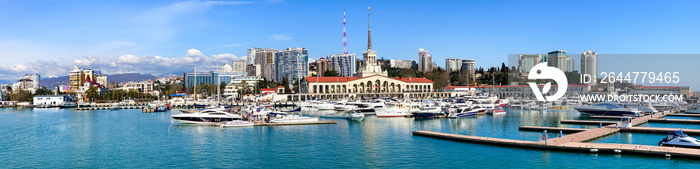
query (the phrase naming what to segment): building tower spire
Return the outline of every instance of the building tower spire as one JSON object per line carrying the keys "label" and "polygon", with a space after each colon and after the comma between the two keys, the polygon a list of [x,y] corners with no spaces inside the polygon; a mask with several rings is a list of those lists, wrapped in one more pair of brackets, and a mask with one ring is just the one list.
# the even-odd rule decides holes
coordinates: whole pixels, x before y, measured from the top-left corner
{"label": "building tower spire", "polygon": [[371,50],[372,48],[371,38],[371,34],[370,19],[371,19],[370,16],[370,7],[368,7],[368,50]]}
{"label": "building tower spire", "polygon": [[345,9],[343,12],[343,43],[342,41],[343,49],[343,54],[348,54],[347,49],[347,45],[346,28],[346,24],[345,13]]}

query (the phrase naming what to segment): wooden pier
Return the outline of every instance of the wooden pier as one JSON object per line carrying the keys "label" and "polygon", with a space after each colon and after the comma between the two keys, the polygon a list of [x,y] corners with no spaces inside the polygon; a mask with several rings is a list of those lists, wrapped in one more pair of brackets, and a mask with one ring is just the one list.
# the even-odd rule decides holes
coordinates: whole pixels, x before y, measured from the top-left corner
{"label": "wooden pier", "polygon": [[669,114],[666,116],[674,116],[689,117],[700,117],[700,114]]}
{"label": "wooden pier", "polygon": [[[584,118],[597,119],[614,119],[619,120],[622,118],[619,116],[588,116],[590,117],[586,117]],[[634,118],[638,118],[636,117],[631,117]]]}
{"label": "wooden pier", "polygon": [[561,131],[564,133],[575,133],[585,131],[588,129],[567,128],[549,127],[528,126],[520,126],[519,129],[521,131],[537,131],[541,132],[545,130],[547,130],[551,132],[556,132]]}
{"label": "wooden pier", "polygon": [[608,125],[618,123],[615,121],[597,121],[579,120],[561,120],[560,123],[563,124],[579,124],[594,125],[598,125],[602,123],[604,125]]}
{"label": "wooden pier", "polygon": [[[612,121],[592,121],[562,120],[561,123],[578,124],[599,124],[603,123],[608,125],[593,129],[582,129],[547,127],[525,126],[519,127],[519,130],[537,131],[545,130],[549,130],[553,133],[560,131],[566,131],[574,134],[566,135],[541,141],[530,141],[471,136],[428,131],[413,131],[414,135],[467,142],[517,147],[522,147],[538,149],[546,149],[568,151],[577,151],[601,153],[630,153],[643,155],[666,156],[673,156],[695,158],[700,158],[700,153],[697,149],[640,145],[626,144],[590,143],[585,142],[622,131],[629,132],[644,132],[665,133],[677,130],[672,128],[658,128],[642,127],[618,128],[619,123]],[[665,119],[657,119],[664,117],[670,113],[664,112],[651,115],[636,118],[631,120],[632,126],[637,126],[641,124],[654,121],[694,123],[699,120]],[[688,129],[682,129],[685,133],[694,134],[700,133],[700,130]]]}
{"label": "wooden pier", "polygon": [[538,149],[542,149],[566,151],[588,152],[603,153],[626,153],[657,156],[661,157],[668,156],[694,158],[700,158],[700,152],[696,149],[671,147],[649,146],[642,145],[622,144],[594,143],[568,142],[561,144],[552,144],[553,142],[546,143],[542,141],[537,142],[531,141],[518,140],[494,138],[462,135],[428,131],[414,131],[413,135],[429,137],[466,142],[486,144],[515,147],[520,147]]}
{"label": "wooden pier", "polygon": [[649,122],[664,123],[678,123],[695,124],[700,124],[700,120],[681,119],[649,119]]}
{"label": "wooden pier", "polygon": [[276,126],[293,125],[306,125],[325,124],[335,124],[338,122],[336,121],[313,121],[311,122],[294,122],[276,123],[257,123],[253,125],[256,126]]}

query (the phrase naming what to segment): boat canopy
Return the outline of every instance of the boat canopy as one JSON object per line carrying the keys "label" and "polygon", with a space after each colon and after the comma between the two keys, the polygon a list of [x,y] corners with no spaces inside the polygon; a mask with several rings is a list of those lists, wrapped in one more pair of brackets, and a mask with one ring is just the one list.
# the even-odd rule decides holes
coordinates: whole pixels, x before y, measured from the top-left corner
{"label": "boat canopy", "polygon": [[683,133],[681,130],[676,130],[678,131],[669,132],[668,134],[669,136],[673,136],[673,138],[678,137],[688,137],[688,135]]}

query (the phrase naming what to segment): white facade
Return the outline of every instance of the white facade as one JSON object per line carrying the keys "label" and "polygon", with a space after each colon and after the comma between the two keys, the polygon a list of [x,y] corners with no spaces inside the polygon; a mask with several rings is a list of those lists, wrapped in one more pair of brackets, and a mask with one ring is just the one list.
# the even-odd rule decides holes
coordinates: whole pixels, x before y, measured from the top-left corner
{"label": "white facade", "polygon": [[454,58],[449,58],[447,59],[446,60],[446,65],[445,67],[448,72],[459,72],[462,66],[462,59]]}
{"label": "white facade", "polygon": [[581,74],[587,74],[591,76],[591,85],[596,84],[597,84],[597,77],[596,79],[597,71],[597,52],[594,52],[590,50],[586,51],[584,51],[581,55]]}
{"label": "white facade", "polygon": [[419,57],[419,61],[418,70],[422,72],[427,72],[432,71],[433,67],[432,66],[432,55],[430,55],[428,51],[423,49],[424,48],[419,48],[419,52],[418,53]]}
{"label": "white facade", "polygon": [[390,59],[389,62],[390,67],[394,68],[398,68],[405,69],[412,68],[413,66],[413,61],[411,60],[404,60]]}
{"label": "white facade", "polygon": [[232,63],[231,67],[233,72],[246,72],[246,61],[244,60],[235,60],[237,61],[232,61]]}
{"label": "white facade", "polygon": [[65,102],[66,103],[71,101],[70,97],[66,95],[37,95],[39,96],[34,96],[33,101],[33,105],[37,106],[38,105],[61,105]]}
{"label": "white facade", "polygon": [[473,59],[464,59],[463,61],[462,59],[462,64],[461,71],[468,71],[470,75],[471,76],[475,75],[476,68],[475,67],[475,60]]}

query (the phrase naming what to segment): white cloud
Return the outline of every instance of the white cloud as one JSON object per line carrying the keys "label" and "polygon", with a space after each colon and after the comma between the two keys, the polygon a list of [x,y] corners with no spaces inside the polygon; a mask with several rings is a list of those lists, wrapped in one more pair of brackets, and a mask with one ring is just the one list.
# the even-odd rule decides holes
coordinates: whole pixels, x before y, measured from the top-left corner
{"label": "white cloud", "polygon": [[144,56],[139,56],[128,54],[117,57],[84,57],[79,59],[75,59],[72,63],[59,63],[54,61],[40,60],[24,64],[5,65],[0,62],[0,74],[3,79],[19,79],[23,74],[34,73],[39,73],[45,77],[49,76],[67,76],[69,71],[75,66],[85,69],[90,68],[96,70],[100,70],[106,74],[135,73],[145,73],[157,75],[167,73],[192,71],[196,65],[199,71],[207,71],[219,69],[216,64],[222,64],[229,63],[235,60],[245,60],[245,56],[239,57],[231,53],[218,54],[207,56],[197,49],[189,49],[184,56],[180,57]]}
{"label": "white cloud", "polygon": [[276,35],[271,35],[271,38],[276,41],[284,41],[293,39],[294,38],[287,34],[274,34]]}

